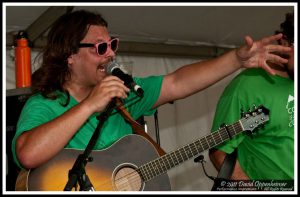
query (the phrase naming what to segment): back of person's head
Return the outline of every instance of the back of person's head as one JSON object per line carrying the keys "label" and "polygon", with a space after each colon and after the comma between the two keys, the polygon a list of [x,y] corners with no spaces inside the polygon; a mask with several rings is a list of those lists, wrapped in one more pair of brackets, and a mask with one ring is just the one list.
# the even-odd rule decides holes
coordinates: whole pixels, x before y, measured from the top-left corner
{"label": "back of person's head", "polygon": [[283,39],[287,40],[289,43],[290,44],[294,43],[294,14],[293,12],[291,13],[287,13],[285,16],[285,20],[284,22],[280,24],[280,30],[278,30],[275,32],[276,34],[281,33],[283,34]]}
{"label": "back of person's head", "polygon": [[47,37],[47,43],[43,52],[43,58],[41,67],[33,74],[32,79],[32,86],[33,92],[41,92],[43,96],[49,97],[52,92],[56,90],[63,90],[63,85],[66,81],[66,77],[70,76],[67,60],[69,56],[78,52],[78,45],[80,42],[86,35],[90,26],[93,25],[97,25],[107,27],[108,25],[104,18],[100,14],[82,10],[72,12],[63,15],[52,25]]}

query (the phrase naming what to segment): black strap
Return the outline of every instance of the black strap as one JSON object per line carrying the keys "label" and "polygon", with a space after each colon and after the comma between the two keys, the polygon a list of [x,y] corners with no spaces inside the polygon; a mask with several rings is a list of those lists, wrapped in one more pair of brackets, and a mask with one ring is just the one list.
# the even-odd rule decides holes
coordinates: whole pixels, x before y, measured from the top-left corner
{"label": "black strap", "polygon": [[220,180],[227,180],[225,179],[229,180],[232,174],[236,163],[237,153],[237,148],[231,153],[226,155],[220,170],[218,174],[216,180],[215,178],[214,184],[211,190],[212,191],[217,191],[217,187],[220,187]]}
{"label": "black strap", "polygon": [[237,149],[235,149],[232,153],[228,154],[226,154],[226,156],[224,160],[219,173],[218,174],[217,178],[221,178],[228,179],[230,178],[233,172],[236,161],[237,155]]}

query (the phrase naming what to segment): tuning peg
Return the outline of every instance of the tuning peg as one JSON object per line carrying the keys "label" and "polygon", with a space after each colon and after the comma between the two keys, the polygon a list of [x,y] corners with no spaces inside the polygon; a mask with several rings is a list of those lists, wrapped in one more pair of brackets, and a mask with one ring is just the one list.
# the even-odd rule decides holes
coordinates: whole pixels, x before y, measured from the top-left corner
{"label": "tuning peg", "polygon": [[246,111],[245,113],[243,109],[240,110],[241,117],[245,117],[246,113]]}
{"label": "tuning peg", "polygon": [[254,117],[258,114],[256,112],[252,112],[252,116]]}
{"label": "tuning peg", "polygon": [[243,110],[242,108],[241,110],[241,116],[247,119],[248,117],[249,119],[251,111],[249,108],[248,112]]}
{"label": "tuning peg", "polygon": [[222,123],[219,128],[220,129],[226,126],[226,124],[224,123]]}

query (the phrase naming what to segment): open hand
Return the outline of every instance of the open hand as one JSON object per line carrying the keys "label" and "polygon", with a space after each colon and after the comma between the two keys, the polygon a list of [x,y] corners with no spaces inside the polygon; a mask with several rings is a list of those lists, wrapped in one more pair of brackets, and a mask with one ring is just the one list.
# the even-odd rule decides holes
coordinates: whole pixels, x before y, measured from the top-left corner
{"label": "open hand", "polygon": [[290,51],[291,49],[290,47],[286,47],[279,45],[269,44],[271,43],[278,40],[282,38],[282,34],[279,34],[267,37],[266,37],[254,42],[252,38],[250,36],[246,36],[245,39],[246,45],[244,45],[237,49],[236,52],[237,57],[241,63],[242,67],[249,68],[256,67],[260,67],[267,71],[269,73],[275,76],[275,72],[271,69],[267,63],[267,61],[274,62],[272,63],[279,64],[283,64],[288,62],[288,60],[283,58],[278,55],[274,54],[277,53],[286,53]]}

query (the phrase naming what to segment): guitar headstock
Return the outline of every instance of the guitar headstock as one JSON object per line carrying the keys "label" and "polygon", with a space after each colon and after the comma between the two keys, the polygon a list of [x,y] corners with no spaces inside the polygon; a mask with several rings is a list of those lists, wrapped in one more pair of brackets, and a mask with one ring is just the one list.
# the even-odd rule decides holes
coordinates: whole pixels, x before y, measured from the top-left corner
{"label": "guitar headstock", "polygon": [[258,107],[255,107],[254,105],[254,109],[251,111],[242,113],[243,117],[240,120],[244,130],[250,131],[251,133],[257,128],[262,125],[269,120],[269,110],[263,106],[262,105]]}

